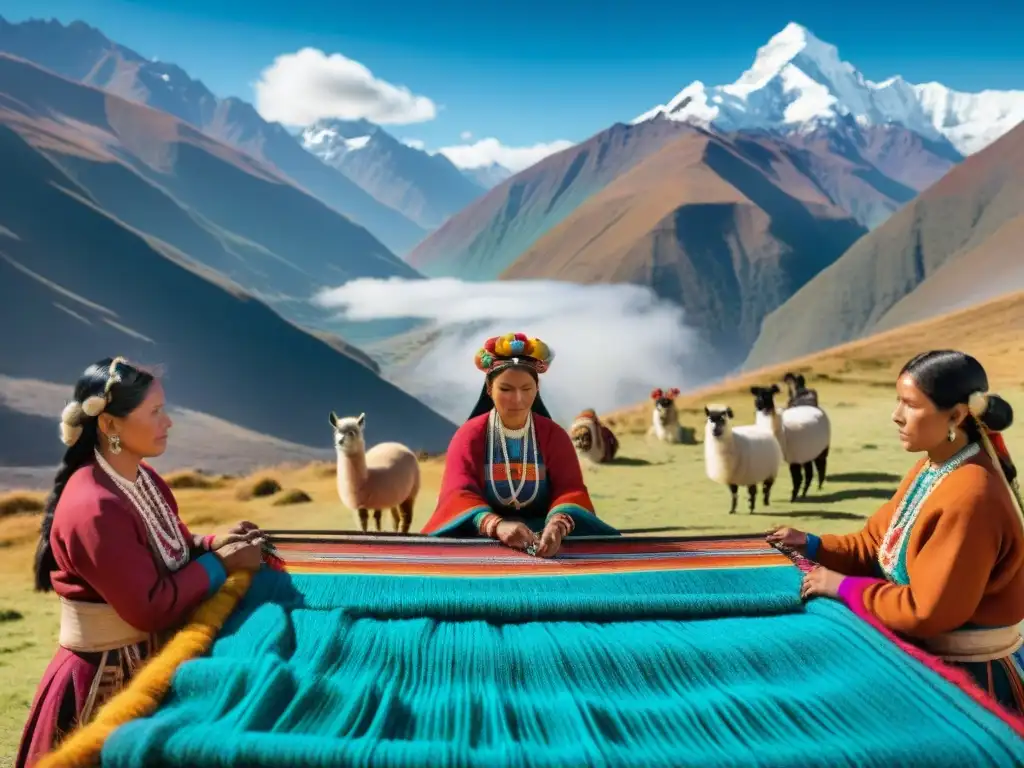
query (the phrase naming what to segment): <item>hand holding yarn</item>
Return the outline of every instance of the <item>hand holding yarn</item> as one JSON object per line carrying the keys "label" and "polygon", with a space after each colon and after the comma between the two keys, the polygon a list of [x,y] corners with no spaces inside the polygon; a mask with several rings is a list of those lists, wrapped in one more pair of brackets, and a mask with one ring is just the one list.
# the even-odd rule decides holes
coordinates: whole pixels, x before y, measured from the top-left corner
{"label": "hand holding yarn", "polygon": [[839,588],[845,577],[841,574],[821,566],[817,566],[805,575],[801,587],[801,598],[805,600],[816,596],[834,598],[838,597]]}
{"label": "hand holding yarn", "polygon": [[210,544],[210,551],[218,551],[230,544],[241,542],[249,542],[261,545],[265,538],[263,532],[255,524],[248,521],[241,521],[228,529],[215,532],[214,537]]}
{"label": "hand holding yarn", "polygon": [[554,557],[560,550],[565,531],[564,527],[555,523],[549,523],[544,529],[541,535],[539,543],[536,550],[536,556],[545,558]]}
{"label": "hand holding yarn", "polygon": [[796,550],[803,554],[807,545],[807,535],[806,533],[790,527],[778,527],[768,531],[766,537],[767,543],[778,544]]}
{"label": "hand holding yarn", "polygon": [[537,536],[525,523],[509,521],[502,521],[497,527],[495,534],[499,541],[510,548],[522,550],[537,546]]}
{"label": "hand holding yarn", "polygon": [[223,565],[228,572],[241,571],[257,571],[262,565],[262,547],[263,539],[259,538],[253,541],[238,541],[226,544],[215,552],[221,560]]}

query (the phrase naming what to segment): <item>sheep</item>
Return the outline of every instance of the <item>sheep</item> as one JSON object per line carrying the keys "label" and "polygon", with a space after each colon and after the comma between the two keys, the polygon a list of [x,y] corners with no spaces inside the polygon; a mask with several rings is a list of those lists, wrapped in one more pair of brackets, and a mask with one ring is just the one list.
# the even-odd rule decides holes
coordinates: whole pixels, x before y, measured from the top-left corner
{"label": "sheep", "polygon": [[652,418],[652,425],[646,434],[649,436],[653,435],[660,441],[671,443],[681,443],[683,439],[683,431],[678,419],[678,413],[674,401],[681,391],[675,388],[664,391],[659,388],[652,391],[650,396],[654,403],[654,408]]}
{"label": "sheep", "polygon": [[770,507],[770,493],[783,458],[781,447],[771,431],[759,424],[732,426],[733,410],[725,405],[712,404],[705,406],[706,423],[705,428],[705,467],[708,478],[715,482],[729,486],[731,497],[730,515],[736,512],[738,487],[742,485],[747,487],[750,513],[754,512],[758,482],[763,484],[763,506]]}
{"label": "sheep", "polygon": [[411,525],[415,501],[421,485],[420,470],[416,455],[407,447],[399,443],[389,442],[377,444],[367,451],[365,444],[365,412],[356,417],[338,418],[332,410],[330,418],[337,455],[337,491],[343,504],[357,514],[362,531],[368,531],[368,513],[372,508],[376,530],[381,532],[381,510],[390,508],[394,531],[408,532]]}
{"label": "sheep", "polygon": [[770,388],[753,386],[750,390],[754,397],[756,413],[755,422],[770,428],[775,435],[782,449],[785,462],[789,465],[793,485],[791,501],[796,501],[798,495],[806,497],[812,478],[812,461],[818,475],[818,489],[820,490],[825,480],[831,433],[830,421],[826,413],[819,406],[797,405],[790,408],[776,409],[773,396],[781,390],[774,383]]}
{"label": "sheep", "polygon": [[787,407],[793,407],[799,405],[804,405],[818,407],[818,395],[816,390],[807,388],[803,374],[795,374],[791,372],[787,372],[784,376],[784,381],[787,385],[789,396]]}
{"label": "sheep", "polygon": [[618,451],[618,440],[609,428],[601,423],[594,409],[588,409],[581,412],[572,423],[570,434],[577,453],[581,460],[586,460],[595,464],[612,462]]}

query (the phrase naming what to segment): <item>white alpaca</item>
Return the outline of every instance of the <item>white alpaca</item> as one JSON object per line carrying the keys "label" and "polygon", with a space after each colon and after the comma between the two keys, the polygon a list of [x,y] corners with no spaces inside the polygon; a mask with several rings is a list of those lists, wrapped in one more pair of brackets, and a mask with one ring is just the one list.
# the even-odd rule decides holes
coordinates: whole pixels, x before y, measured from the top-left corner
{"label": "white alpaca", "polygon": [[751,387],[751,392],[754,396],[756,413],[755,422],[771,430],[781,446],[784,460],[789,466],[793,485],[791,501],[795,501],[799,495],[806,497],[815,467],[818,475],[818,490],[822,487],[825,479],[831,436],[830,419],[821,407],[806,405],[797,405],[790,408],[778,409],[774,403],[774,395],[780,391],[776,384],[771,387]]}
{"label": "white alpaca", "polygon": [[674,400],[679,394],[679,390],[675,387],[667,391],[656,389],[652,391],[651,397],[654,402],[654,407],[652,415],[652,425],[648,431],[647,436],[653,435],[657,440],[668,443],[681,443],[683,438],[683,432],[678,420],[678,412],[675,405]]}
{"label": "white alpaca", "polygon": [[730,515],[736,511],[738,486],[746,486],[748,490],[749,510],[753,514],[758,484],[763,484],[763,506],[770,506],[770,492],[783,458],[782,450],[772,431],[758,424],[732,426],[733,412],[728,406],[713,404],[705,407],[706,417],[704,448],[706,475],[714,482],[729,486],[731,494]]}
{"label": "white alpaca", "polygon": [[364,434],[365,416],[338,418],[332,410],[330,416],[337,456],[337,488],[340,499],[344,505],[357,514],[361,529],[367,532],[369,511],[373,510],[376,531],[381,531],[381,515],[384,508],[390,509],[393,522],[393,530],[405,533],[410,529],[416,497],[420,488],[420,470],[416,455],[406,446],[393,442],[380,443],[366,451]]}

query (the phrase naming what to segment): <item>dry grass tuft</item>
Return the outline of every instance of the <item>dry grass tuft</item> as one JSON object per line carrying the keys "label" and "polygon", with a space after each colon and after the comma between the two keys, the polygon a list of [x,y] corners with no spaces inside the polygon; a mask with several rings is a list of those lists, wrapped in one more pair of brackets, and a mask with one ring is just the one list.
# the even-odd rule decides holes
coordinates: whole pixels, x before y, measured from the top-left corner
{"label": "dry grass tuft", "polygon": [[224,483],[222,478],[205,474],[198,470],[179,470],[168,474],[163,478],[171,489],[186,489],[207,490],[221,487]]}
{"label": "dry grass tuft", "polygon": [[312,502],[312,497],[304,491],[300,489],[289,489],[284,491],[281,495],[272,502],[272,506],[284,506]]}
{"label": "dry grass tuft", "polygon": [[0,496],[0,518],[21,514],[37,514],[43,512],[45,505],[45,493],[29,491],[11,491]]}
{"label": "dry grass tuft", "polygon": [[281,483],[273,476],[268,474],[264,474],[249,478],[240,482],[236,490],[236,498],[241,501],[245,501],[255,498],[262,498],[271,496],[281,491]]}

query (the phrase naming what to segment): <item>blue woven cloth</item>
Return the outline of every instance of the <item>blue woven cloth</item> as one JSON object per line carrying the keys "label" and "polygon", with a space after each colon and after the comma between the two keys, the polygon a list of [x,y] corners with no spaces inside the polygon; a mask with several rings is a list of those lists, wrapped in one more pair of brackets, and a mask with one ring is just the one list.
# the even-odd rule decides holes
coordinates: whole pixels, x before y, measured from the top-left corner
{"label": "blue woven cloth", "polygon": [[214,645],[210,656],[182,665],[163,704],[155,714],[120,727],[105,743],[101,764],[109,767],[318,766],[456,766],[467,768],[617,766],[763,767],[865,766],[1018,768],[1024,764],[1024,744],[1005,723],[970,700],[965,693],[899,651],[837,603],[820,599],[804,606],[797,597],[800,574],[792,567],[766,567],[560,577],[486,579],[325,575],[301,576],[264,570]]}

